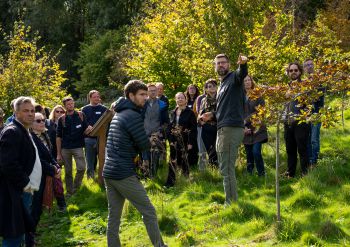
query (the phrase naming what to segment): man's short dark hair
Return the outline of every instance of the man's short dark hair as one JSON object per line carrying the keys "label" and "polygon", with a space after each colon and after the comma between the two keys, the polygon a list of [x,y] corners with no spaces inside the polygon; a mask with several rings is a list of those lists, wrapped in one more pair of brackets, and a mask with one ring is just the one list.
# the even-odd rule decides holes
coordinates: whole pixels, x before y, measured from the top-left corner
{"label": "man's short dark hair", "polygon": [[140,80],[131,80],[125,85],[124,89],[124,93],[125,97],[129,99],[129,94],[132,93],[134,95],[136,95],[139,90],[143,90],[148,91],[148,87]]}
{"label": "man's short dark hair", "polygon": [[214,60],[215,63],[217,59],[220,58],[224,58],[228,61],[230,61],[228,56],[227,55],[222,53],[223,54],[220,54],[216,55],[215,59]]}
{"label": "man's short dark hair", "polygon": [[294,65],[296,65],[298,68],[300,72],[300,77],[303,73],[303,66],[298,62],[292,62],[288,64],[287,71],[286,70],[287,74],[288,75],[289,75],[289,71],[291,66]]}
{"label": "man's short dark hair", "polygon": [[71,96],[67,96],[63,98],[62,102],[65,107],[65,103],[69,101],[73,101],[73,98]]}
{"label": "man's short dark hair", "polygon": [[34,107],[36,113],[37,112],[42,113],[43,109],[43,106],[37,103],[36,103]]}

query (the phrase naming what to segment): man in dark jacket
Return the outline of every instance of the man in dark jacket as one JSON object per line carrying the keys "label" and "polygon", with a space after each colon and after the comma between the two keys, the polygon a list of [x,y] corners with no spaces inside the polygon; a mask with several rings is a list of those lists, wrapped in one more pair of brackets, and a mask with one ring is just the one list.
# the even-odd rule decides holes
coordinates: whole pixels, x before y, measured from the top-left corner
{"label": "man in dark jacket", "polygon": [[[309,161],[307,146],[309,142],[310,128],[310,124],[306,123],[300,123],[294,118],[301,113],[301,110],[306,106],[300,106],[300,102],[294,98],[288,103],[286,111],[286,116],[284,128],[285,131],[284,134],[286,146],[288,164],[287,177],[294,177],[296,172],[297,160],[297,154],[299,153],[302,175],[306,175],[307,171],[308,171]],[[303,67],[299,63],[293,62],[288,65],[287,69],[287,73],[290,79],[289,86],[292,90],[295,86],[296,87],[300,86],[301,78],[303,71]],[[286,96],[290,98],[294,96],[289,93],[288,91]]]}
{"label": "man in dark jacket", "polygon": [[42,171],[39,156],[30,134],[28,130],[34,119],[34,99],[27,97],[18,97],[14,103],[15,115],[16,117],[11,124],[7,125],[1,133],[0,138],[0,234],[3,238],[2,247],[17,247],[21,245],[25,231],[32,231],[33,223],[30,213],[33,192],[38,190],[40,185]]}
{"label": "man in dark jacket", "polygon": [[206,122],[216,117],[217,121],[217,136],[216,147],[220,169],[223,178],[223,182],[226,198],[226,203],[229,204],[238,199],[235,171],[235,164],[238,154],[238,149],[243,139],[244,133],[244,106],[245,102],[244,83],[243,84],[244,79],[248,73],[247,64],[247,57],[240,55],[237,63],[240,67],[234,72],[230,72],[230,62],[228,58],[225,54],[220,54],[215,57],[215,69],[221,79],[221,83],[218,91],[216,113],[208,112],[202,115],[202,119]]}
{"label": "man in dark jacket", "polygon": [[124,202],[127,198],[143,216],[143,220],[152,243],[155,246],[165,246],[162,239],[159,228],[155,209],[150,201],[144,188],[136,176],[136,161],[139,153],[146,150],[150,147],[150,142],[146,134],[142,117],[141,112],[147,98],[147,86],[140,81],[136,80],[132,80],[127,83],[124,89],[125,96],[118,99],[115,106],[115,115],[112,120],[108,134],[106,155],[106,159],[103,171],[107,193],[109,214],[108,216],[107,241],[109,247],[121,246],[119,235],[119,229]]}

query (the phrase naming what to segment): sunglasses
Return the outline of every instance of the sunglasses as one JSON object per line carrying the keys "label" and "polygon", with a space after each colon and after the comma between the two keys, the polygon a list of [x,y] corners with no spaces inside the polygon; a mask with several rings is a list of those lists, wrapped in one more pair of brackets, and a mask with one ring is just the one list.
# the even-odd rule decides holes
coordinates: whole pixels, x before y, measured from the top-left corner
{"label": "sunglasses", "polygon": [[215,86],[211,85],[209,85],[205,87],[208,89],[213,88],[215,88]]}
{"label": "sunglasses", "polygon": [[299,69],[293,69],[295,70],[291,69],[289,71],[290,73],[295,72],[299,72]]}
{"label": "sunglasses", "polygon": [[35,122],[38,123],[45,123],[45,119],[36,119]]}
{"label": "sunglasses", "polygon": [[63,115],[64,111],[55,110],[56,113],[62,113]]}

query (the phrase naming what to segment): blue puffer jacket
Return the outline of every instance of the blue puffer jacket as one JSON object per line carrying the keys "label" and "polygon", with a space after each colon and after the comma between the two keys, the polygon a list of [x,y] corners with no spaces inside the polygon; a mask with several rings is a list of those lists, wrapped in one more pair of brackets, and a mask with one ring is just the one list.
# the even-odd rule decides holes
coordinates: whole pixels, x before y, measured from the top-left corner
{"label": "blue puffer jacket", "polygon": [[136,175],[136,170],[135,159],[140,152],[150,149],[150,143],[146,134],[143,120],[141,116],[141,109],[128,99],[122,97],[117,100],[115,108],[116,113],[111,122],[107,140],[107,149],[105,163],[103,171],[103,177],[105,178],[119,180],[124,179],[131,176]]}

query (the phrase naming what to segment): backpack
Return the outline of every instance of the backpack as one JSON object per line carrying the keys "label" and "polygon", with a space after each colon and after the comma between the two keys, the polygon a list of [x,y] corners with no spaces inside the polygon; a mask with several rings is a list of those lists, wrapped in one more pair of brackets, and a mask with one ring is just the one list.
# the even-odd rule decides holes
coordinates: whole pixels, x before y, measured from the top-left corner
{"label": "backpack", "polygon": [[[66,127],[65,123],[66,115],[67,114],[63,114],[61,117],[61,119],[63,127]],[[75,111],[78,113],[79,117],[82,122],[84,121],[84,116],[82,112],[80,111]],[[74,113],[73,114],[74,116]]]}

